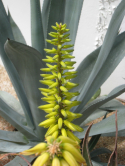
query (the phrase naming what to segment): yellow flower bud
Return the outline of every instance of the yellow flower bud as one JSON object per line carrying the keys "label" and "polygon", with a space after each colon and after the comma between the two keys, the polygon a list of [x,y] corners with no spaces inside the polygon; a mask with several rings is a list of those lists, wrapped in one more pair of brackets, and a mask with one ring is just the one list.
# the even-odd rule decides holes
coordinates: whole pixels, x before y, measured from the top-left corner
{"label": "yellow flower bud", "polygon": [[52,84],[48,87],[50,88],[53,88],[57,86],[58,84],[58,82],[56,82]]}
{"label": "yellow flower bud", "polygon": [[58,128],[61,129],[62,127],[63,122],[62,118],[59,118],[58,121]]}
{"label": "yellow flower bud", "polygon": [[55,138],[53,139],[57,139],[59,133],[58,129],[57,131],[56,131],[51,135]]}
{"label": "yellow flower bud", "polygon": [[56,105],[54,104],[45,104],[47,105],[42,105],[37,108],[41,109],[45,109],[52,108]]}
{"label": "yellow flower bud", "polygon": [[65,129],[63,127],[61,130],[62,136],[63,136],[67,137],[67,133]]}
{"label": "yellow flower bud", "polygon": [[62,166],[60,164],[60,160],[55,156],[53,160],[52,161],[52,166]]}
{"label": "yellow flower bud", "polygon": [[70,166],[78,166],[78,164],[74,157],[71,153],[67,151],[63,151],[62,154],[63,158],[67,161]]}
{"label": "yellow flower bud", "polygon": [[64,86],[60,86],[60,89],[64,92],[68,92],[68,91]]}
{"label": "yellow flower bud", "polygon": [[52,119],[48,119],[44,121],[39,124],[40,127],[45,126],[47,126],[45,125],[49,126],[54,123],[55,123],[55,118],[50,118]]}
{"label": "yellow flower bud", "polygon": [[40,153],[46,149],[47,145],[46,143],[40,143],[38,144],[32,148],[24,151],[19,154],[23,155],[30,155],[40,152]]}
{"label": "yellow flower bud", "polygon": [[43,68],[39,70],[46,72],[50,72],[51,71],[50,68]]}
{"label": "yellow flower bud", "polygon": [[50,154],[46,152],[44,153],[37,158],[34,163],[33,166],[42,166],[49,160]]}
{"label": "yellow flower bud", "polygon": [[61,166],[69,166],[69,164],[65,161],[67,160],[62,159],[60,160]]}

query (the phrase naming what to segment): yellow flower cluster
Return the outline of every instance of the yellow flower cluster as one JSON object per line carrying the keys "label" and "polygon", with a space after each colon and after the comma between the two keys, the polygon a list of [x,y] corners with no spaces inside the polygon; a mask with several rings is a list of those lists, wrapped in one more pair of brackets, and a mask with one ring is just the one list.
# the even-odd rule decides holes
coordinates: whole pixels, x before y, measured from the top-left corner
{"label": "yellow flower cluster", "polygon": [[47,143],[41,143],[30,149],[20,153],[21,154],[26,155],[30,155],[34,154],[39,155],[39,156],[34,163],[33,166],[79,166],[82,164],[85,166],[87,165],[85,160],[80,153],[79,149],[79,145],[74,141],[68,137],[63,136],[59,136],[56,140],[53,136],[48,136],[47,139]]}
{"label": "yellow flower cluster", "polygon": [[67,61],[75,57],[69,54],[74,50],[70,48],[74,46],[70,44],[64,44],[71,41],[67,33],[70,29],[66,29],[66,24],[60,24],[56,23],[56,26],[52,26],[52,28],[57,31],[48,34],[55,39],[47,40],[47,42],[54,45],[54,48],[50,49],[44,49],[47,54],[51,54],[51,56],[46,55],[46,59],[42,59],[46,64],[47,68],[40,69],[47,74],[40,74],[44,79],[39,81],[49,87],[45,88],[39,88],[41,92],[45,97],[41,99],[49,104],[42,105],[37,108],[43,110],[47,113],[46,117],[47,119],[39,124],[40,127],[48,128],[47,132],[46,132],[45,136],[47,143],[41,143],[30,149],[20,153],[24,155],[29,155],[34,154],[39,156],[34,162],[33,166],[79,166],[83,164],[86,165],[85,159],[82,156],[80,152],[80,147],[79,145],[80,141],[71,131],[76,131],[80,132],[84,130],[79,126],[72,123],[73,120],[82,116],[82,115],[78,113],[74,113],[70,112],[71,108],[81,103],[76,100],[71,102],[71,99],[79,94],[79,92],[70,92],[68,91],[79,85],[74,83],[70,82],[70,79],[76,77],[76,71],[67,71],[73,69],[74,61]]}

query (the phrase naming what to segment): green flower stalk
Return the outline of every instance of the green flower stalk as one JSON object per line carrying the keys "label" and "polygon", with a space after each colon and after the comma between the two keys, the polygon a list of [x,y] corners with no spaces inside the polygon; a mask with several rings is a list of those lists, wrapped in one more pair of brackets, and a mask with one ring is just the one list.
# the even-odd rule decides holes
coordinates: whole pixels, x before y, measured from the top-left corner
{"label": "green flower stalk", "polygon": [[71,108],[80,104],[80,102],[76,100],[75,101],[71,101],[72,98],[79,95],[79,92],[70,92],[68,91],[79,85],[74,83],[70,82],[70,79],[76,77],[76,71],[67,71],[74,69],[73,65],[75,64],[75,61],[69,61],[67,60],[75,58],[69,53],[73,52],[72,45],[66,45],[65,43],[72,41],[68,38],[70,34],[66,33],[70,30],[66,28],[66,24],[60,24],[56,23],[56,26],[52,26],[52,28],[57,31],[48,34],[55,39],[49,40],[45,40],[49,43],[55,46],[54,48],[50,49],[44,49],[47,54],[51,54],[51,56],[46,55],[46,59],[42,59],[46,64],[47,68],[41,68],[42,71],[46,72],[46,74],[40,74],[44,79],[39,81],[49,87],[47,88],[39,88],[41,92],[45,97],[41,99],[49,104],[42,105],[38,107],[40,109],[48,113],[46,116],[47,119],[39,124],[40,127],[48,128],[47,133],[46,131],[45,138],[48,143],[41,143],[30,149],[20,153],[24,155],[29,155],[34,154],[39,156],[34,163],[33,166],[76,166],[87,165],[85,160],[80,153],[80,147],[79,145],[80,141],[71,131],[76,131],[80,132],[84,130],[79,126],[72,123],[73,120],[82,116],[82,114],[69,112]]}

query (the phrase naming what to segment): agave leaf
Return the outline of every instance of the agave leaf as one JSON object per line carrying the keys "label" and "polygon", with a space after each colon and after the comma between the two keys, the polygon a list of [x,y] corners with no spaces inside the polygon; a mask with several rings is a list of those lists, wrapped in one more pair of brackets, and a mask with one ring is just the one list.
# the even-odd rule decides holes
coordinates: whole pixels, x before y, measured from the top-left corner
{"label": "agave leaf", "polygon": [[28,145],[23,145],[11,142],[4,141],[0,140],[0,150],[1,152],[12,153],[17,153],[28,149],[31,148],[31,145],[26,144]]}
{"label": "agave leaf", "polygon": [[74,121],[75,123],[80,124],[87,118],[98,108],[102,105],[109,101],[118,96],[124,92],[125,92],[125,85],[121,85],[117,87],[110,92],[109,95],[108,94],[105,98],[104,96],[96,99],[90,103],[86,106],[80,111],[78,111],[84,115],[85,116],[83,116],[77,120]]}
{"label": "agave leaf", "polygon": [[[45,63],[41,60],[41,55],[38,51],[33,48],[17,42],[9,40],[9,41],[6,42],[5,46],[5,50],[7,54],[13,63],[20,76],[21,80],[25,90],[26,94],[30,107],[33,117],[36,129],[40,139],[43,140],[44,140],[44,135],[46,130],[44,128],[38,127],[38,124],[45,119],[45,112],[37,108],[42,104],[45,104],[45,102],[41,101],[41,96],[42,96],[38,88],[42,87],[46,87],[38,81],[41,80],[40,74],[42,74],[42,71],[40,71],[40,68],[45,67]],[[21,63],[18,63],[19,62]]]}
{"label": "agave leaf", "polygon": [[110,101],[101,106],[100,109],[102,109],[108,111],[114,111],[120,109],[118,108],[123,109],[125,108],[125,107],[122,103],[115,99],[114,99]]}
{"label": "agave leaf", "polygon": [[[113,115],[109,117],[98,123],[93,125],[91,129],[89,137],[90,136],[91,136],[99,134],[103,134],[112,133],[116,131],[115,126],[115,115]],[[117,114],[118,114],[118,125],[119,131],[123,131],[124,130],[125,122],[124,118],[125,116],[125,111],[124,111],[125,109],[121,109],[120,111],[120,108]],[[87,127],[85,127],[83,132],[80,133],[76,132],[74,133],[77,137],[81,139],[82,138],[84,138],[86,130],[87,130]]]}
{"label": "agave leaf", "polygon": [[[54,22],[62,23],[66,23],[68,28],[70,29],[70,34],[71,32],[70,38],[72,41],[72,43],[75,43],[75,40],[78,27],[79,20],[81,12],[83,1],[84,0],[74,1],[76,0],[71,0],[65,1],[67,0],[63,0],[57,1],[59,0],[54,0],[48,1],[44,1],[42,13],[43,23],[44,31],[45,35],[45,39],[50,39],[50,36],[47,34],[51,31],[52,31],[51,25],[53,25],[56,23]],[[47,48],[51,48],[51,46],[48,42],[47,44]],[[70,11],[69,9],[70,7]]]}
{"label": "agave leaf", "polygon": [[[88,145],[89,149],[90,152],[93,148],[94,148],[98,141],[101,136],[101,134],[93,136],[92,136],[91,140],[90,140]],[[91,156],[91,153],[90,154]]]}
{"label": "agave leaf", "polygon": [[99,52],[101,47],[98,48],[91,53],[84,59],[82,61],[79,65],[77,69],[76,68],[77,74],[77,76],[71,80],[73,83],[77,83],[80,85],[76,87],[75,87],[72,89],[70,90],[73,92],[79,91],[80,92],[85,84],[91,72],[92,71],[96,61],[98,57]]}
{"label": "agave leaf", "polygon": [[[97,164],[101,164],[103,166],[107,166],[108,163],[100,163],[100,162]],[[119,165],[117,166],[125,166],[123,165],[117,164]],[[92,162],[93,164],[93,161]],[[95,164],[95,166],[96,166],[96,165]]]}
{"label": "agave leaf", "polygon": [[[98,141],[101,136],[101,134],[93,136],[92,136],[90,140],[88,145],[89,149],[90,152],[93,148],[94,148]],[[103,119],[105,119],[107,114],[108,113],[106,113]]]}
{"label": "agave leaf", "polygon": [[[51,1],[49,0],[44,0],[43,2],[42,11],[42,15],[41,13],[42,18],[42,22],[44,34],[44,39],[47,39],[47,32],[48,20],[50,8]],[[46,42],[45,41],[45,43],[46,43]]]}
{"label": "agave leaf", "polygon": [[[55,25],[56,22],[60,23],[64,23],[65,6],[66,1],[64,0],[59,0],[61,1],[55,0],[52,0],[50,1],[45,2],[44,0],[43,9],[45,5],[47,10],[46,12],[45,10],[45,8],[42,13],[42,17],[45,17],[43,16],[47,13],[48,17],[47,19],[48,21],[47,23],[44,19],[44,22],[47,26],[45,31],[45,35],[47,33],[46,37],[47,39],[51,39],[51,37],[47,34],[53,30],[51,27],[51,25]],[[51,48],[52,46],[51,44],[47,43],[47,48]],[[48,14],[47,12],[49,12],[49,14]],[[47,4],[48,2],[48,6]],[[45,28],[45,25],[44,26]]]}
{"label": "agave leaf", "polygon": [[0,115],[10,123],[23,134],[28,138],[31,140],[38,140],[37,136],[33,133],[33,131],[22,124],[23,122],[24,117],[15,111],[9,106],[0,98]]}
{"label": "agave leaf", "polygon": [[84,126],[88,123],[94,120],[103,116],[108,112],[101,109],[97,109],[86,119],[85,120],[81,125],[82,126]]}
{"label": "agave leaf", "polygon": [[92,158],[105,153],[111,154],[112,153],[109,149],[105,148],[100,148],[93,150],[90,154],[91,158]]}
{"label": "agave leaf", "polygon": [[121,61],[125,54],[125,42],[122,44],[120,44],[120,49],[119,51],[118,46],[115,50],[114,48],[115,52],[113,51],[111,54],[111,50],[117,35],[118,30],[123,19],[125,14],[125,1],[123,0],[122,1],[116,9],[111,20],[108,30],[106,34],[105,39],[101,48],[98,58],[94,67],[88,79],[79,96],[78,95],[78,100],[82,101],[82,104],[81,104],[77,107],[76,112],[80,112],[78,111],[81,110],[90,99],[92,96],[103,83],[109,76],[117,65]]}
{"label": "agave leaf", "polygon": [[[0,50],[1,58],[7,71],[13,85],[20,101],[23,108],[23,110],[24,110],[28,125],[32,127],[33,129],[33,122],[32,117],[29,106],[24,90],[23,86],[21,84],[19,76],[15,68],[10,60],[7,56],[4,50],[4,45],[8,37],[9,38],[13,39],[13,36],[11,28],[8,17],[4,13],[6,12],[1,12],[5,9],[1,10],[0,11],[0,23],[1,21],[0,26]],[[2,6],[1,7],[2,9]]]}
{"label": "agave leaf", "polygon": [[118,159],[117,150],[117,145],[118,133],[118,129],[117,116],[117,110],[115,113],[115,119],[116,131],[115,142],[115,146],[113,151],[109,159],[108,164],[107,166],[117,166],[118,164],[117,157]]}
{"label": "agave leaf", "polygon": [[92,158],[91,159],[91,160],[97,162],[97,163],[101,163],[101,161],[99,157],[97,156]]}
{"label": "agave leaf", "polygon": [[8,9],[8,16],[12,30],[13,35],[15,40],[24,44],[26,44],[26,43],[25,39],[20,30],[16,23],[14,21]]}
{"label": "agave leaf", "polygon": [[0,140],[2,140],[12,142],[18,143],[27,144],[28,142],[25,136],[19,132],[14,132],[8,131],[0,130]]}
{"label": "agave leaf", "polygon": [[[108,163],[105,163],[92,161],[93,166],[107,166]],[[118,164],[118,166],[125,166],[125,165],[122,165]]]}
{"label": "agave leaf", "polygon": [[103,166],[103,163],[96,162],[92,160],[92,162],[93,166]]}
{"label": "agave leaf", "polygon": [[65,12],[64,23],[68,24],[67,25],[67,28],[70,29],[70,39],[72,40],[71,43],[74,44],[75,44],[75,41],[78,28],[79,22],[80,17],[83,5],[84,0],[77,0],[79,1],[73,0],[68,0],[68,1],[66,0],[65,3]]}
{"label": "agave leaf", "polygon": [[92,123],[87,129],[85,135],[85,137],[83,141],[82,150],[82,154],[86,161],[87,165],[88,166],[92,166],[92,164],[89,152],[88,145],[88,139],[90,130],[92,126]]}
{"label": "agave leaf", "polygon": [[[79,91],[81,94],[81,92],[83,88],[84,85],[85,87],[86,82],[88,79],[90,75],[92,70],[93,70],[95,63],[99,54],[100,49],[101,47],[97,49],[87,56],[80,64],[77,69],[77,77],[72,79],[72,82],[77,83],[80,85],[76,87],[71,90],[71,91],[76,92],[74,91]],[[125,33],[120,34],[118,37],[117,37],[115,42],[110,53],[109,54],[109,59],[107,61],[107,65],[105,62],[105,64],[109,71],[106,72],[107,76],[105,77],[109,78],[108,77],[111,73],[116,67],[121,60],[124,56],[124,52],[121,52],[121,48],[125,46]],[[113,63],[111,62],[115,60],[111,59],[114,58],[116,61]],[[72,109],[73,113],[75,110],[76,109]],[[110,67],[110,71],[109,69],[108,67]],[[121,57],[120,54],[120,52],[121,53]],[[101,78],[101,73],[100,76]],[[75,99],[77,99],[76,97]]]}
{"label": "agave leaf", "polygon": [[[106,133],[102,134],[102,136],[111,137],[115,137],[116,133],[115,135],[115,132],[109,132],[111,133]],[[125,129],[118,131],[118,136],[120,137],[124,137],[125,135]]]}
{"label": "agave leaf", "polygon": [[0,0],[0,11],[1,9],[3,13],[7,18],[7,16],[4,6],[2,2],[2,0]]}
{"label": "agave leaf", "polygon": [[0,98],[2,98],[2,100],[6,103],[12,108],[20,114],[24,116],[24,113],[22,107],[20,103],[17,99],[14,98],[16,97],[14,97],[10,94],[9,93],[4,91],[0,91]]}
{"label": "agave leaf", "polygon": [[[21,157],[16,156],[18,157],[15,157],[15,158],[5,165],[6,166],[27,166],[26,160],[25,162]],[[23,156],[24,158],[30,162],[32,162],[32,160],[36,157],[32,156]]]}
{"label": "agave leaf", "polygon": [[100,87],[97,91],[92,97],[87,104],[88,104],[92,101],[98,97],[99,97],[99,96],[101,93],[101,89]]}
{"label": "agave leaf", "polygon": [[45,53],[44,50],[45,46],[45,42],[43,30],[42,20],[41,16],[40,5],[40,0],[30,0],[31,8],[31,35],[32,47],[33,47],[38,50],[41,54],[41,58],[44,58]]}

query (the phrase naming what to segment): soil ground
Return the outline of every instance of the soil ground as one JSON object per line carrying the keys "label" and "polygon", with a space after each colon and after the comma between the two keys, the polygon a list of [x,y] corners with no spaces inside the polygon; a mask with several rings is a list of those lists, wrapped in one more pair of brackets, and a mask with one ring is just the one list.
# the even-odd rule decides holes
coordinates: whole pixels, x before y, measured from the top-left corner
{"label": "soil ground", "polygon": [[[16,98],[17,98],[17,96],[12,85],[4,67],[0,65],[0,91],[6,91],[11,94]],[[125,165],[125,137],[118,137],[118,164]],[[113,137],[101,137],[98,142],[95,148],[98,148],[103,147],[107,148],[112,151],[114,150],[114,148],[115,138]],[[0,116],[0,130],[14,131],[14,127],[10,124],[4,119]],[[0,162],[0,166],[3,166],[10,161],[13,157],[7,157],[3,158]],[[102,162],[106,163],[108,160],[110,155],[106,154],[99,156]],[[103,118],[100,118],[96,120],[95,119],[94,123],[100,122],[99,121]]]}

